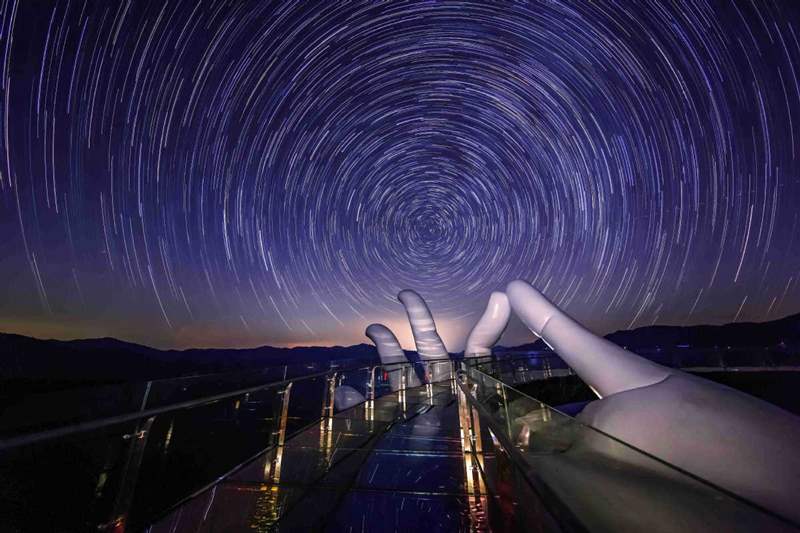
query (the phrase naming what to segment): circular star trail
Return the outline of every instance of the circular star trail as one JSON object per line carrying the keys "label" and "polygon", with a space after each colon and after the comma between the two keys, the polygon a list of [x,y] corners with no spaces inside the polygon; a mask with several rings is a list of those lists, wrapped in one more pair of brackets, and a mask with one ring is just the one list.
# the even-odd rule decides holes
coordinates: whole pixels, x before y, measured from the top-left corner
{"label": "circular star trail", "polygon": [[[800,154],[800,12],[789,2],[536,2],[521,4],[474,2],[304,3],[282,2],[57,2],[47,5],[8,1],[1,3],[2,117],[0,147],[0,228],[3,234],[1,272],[8,285],[0,306],[4,329],[53,336],[113,335],[159,346],[357,343],[367,323],[385,320],[407,341],[396,293],[412,287],[429,300],[450,349],[458,349],[490,292],[521,276],[598,331],[660,323],[678,324],[776,318],[799,310]],[[505,344],[525,339],[512,329]]]}

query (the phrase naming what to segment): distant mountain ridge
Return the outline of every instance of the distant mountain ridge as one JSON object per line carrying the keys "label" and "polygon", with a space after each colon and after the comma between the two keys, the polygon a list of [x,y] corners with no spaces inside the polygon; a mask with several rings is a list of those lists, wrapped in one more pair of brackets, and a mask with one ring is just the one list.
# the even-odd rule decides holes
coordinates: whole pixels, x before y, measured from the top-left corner
{"label": "distant mountain ridge", "polygon": [[307,363],[349,359],[378,359],[373,345],[363,344],[350,346],[281,348],[268,346],[238,349],[207,349],[161,350],[112,338],[104,338],[66,341],[38,339],[15,334],[0,333],[0,380],[15,379],[48,379],[94,381],[133,381],[196,374],[242,371],[270,366]]}
{"label": "distant mountain ridge", "polygon": [[[708,348],[732,346],[737,348],[783,346],[800,348],[800,313],[779,319],[760,323],[746,322],[717,325],[675,326],[648,326],[627,330],[621,330],[608,334],[605,338],[632,351],[658,348],[683,346],[694,348]],[[542,339],[535,342],[509,348],[501,347],[500,351],[548,350]]]}
{"label": "distant mountain ridge", "polygon": [[[66,341],[37,339],[15,334],[0,333],[0,380],[133,381],[196,374],[242,371],[284,364],[325,363],[338,360],[378,361],[376,349],[370,343],[350,346],[281,348],[268,346],[240,349],[208,349],[162,350],[111,338]],[[683,346],[692,348],[735,347],[768,347],[777,346],[800,349],[800,313],[780,319],[761,323],[735,323],[718,326],[653,326],[617,331],[606,336],[609,340],[634,351]],[[548,349],[542,341],[512,347],[496,347],[496,353],[541,350]]]}

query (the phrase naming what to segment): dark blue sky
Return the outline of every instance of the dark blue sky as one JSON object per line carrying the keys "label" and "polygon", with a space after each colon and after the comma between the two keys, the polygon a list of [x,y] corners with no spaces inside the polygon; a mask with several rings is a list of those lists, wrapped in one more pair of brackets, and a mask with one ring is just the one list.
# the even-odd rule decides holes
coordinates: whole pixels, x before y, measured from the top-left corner
{"label": "dark blue sky", "polygon": [[[328,3],[192,2],[4,2],[1,9],[0,86],[0,330],[49,337],[113,336],[161,347],[362,343],[367,323],[385,321],[410,348],[410,334],[395,293],[413,287],[429,301],[448,347],[458,351],[490,292],[521,276],[598,332],[652,324],[714,323],[775,318],[800,310],[800,42],[800,16],[793,2],[534,2],[522,5],[457,2]],[[523,343],[531,337],[515,322],[502,342]]]}

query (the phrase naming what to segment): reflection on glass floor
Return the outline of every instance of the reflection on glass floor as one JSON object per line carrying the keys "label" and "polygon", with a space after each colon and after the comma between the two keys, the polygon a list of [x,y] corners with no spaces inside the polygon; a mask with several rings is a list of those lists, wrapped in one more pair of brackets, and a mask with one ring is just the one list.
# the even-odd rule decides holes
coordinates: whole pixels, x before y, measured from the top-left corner
{"label": "reflection on glass floor", "polygon": [[[137,411],[19,434],[0,441],[0,473],[5,497],[0,499],[1,531],[151,531],[155,532],[318,531],[496,531],[763,531],[796,530],[792,524],[584,425],[504,382],[501,378],[547,380],[560,368],[527,356],[522,360],[489,362],[482,360],[463,362],[455,380],[451,360],[444,361],[448,372],[434,372],[432,365],[380,365],[343,369],[228,391],[229,378],[202,377],[196,388],[181,377],[174,386],[162,383],[151,405],[146,387]],[[392,389],[438,375],[446,381],[392,393]],[[333,404],[344,400],[363,403],[336,413]]]}
{"label": "reflection on glass floor", "polygon": [[[279,445],[174,510],[149,529],[153,533],[171,532],[300,531],[409,531],[423,528],[427,531],[487,531],[485,486],[474,465],[485,458],[473,452],[466,404],[458,401],[453,383],[449,381],[390,394],[328,417],[285,442],[278,434]],[[474,440],[480,449],[479,431]]]}

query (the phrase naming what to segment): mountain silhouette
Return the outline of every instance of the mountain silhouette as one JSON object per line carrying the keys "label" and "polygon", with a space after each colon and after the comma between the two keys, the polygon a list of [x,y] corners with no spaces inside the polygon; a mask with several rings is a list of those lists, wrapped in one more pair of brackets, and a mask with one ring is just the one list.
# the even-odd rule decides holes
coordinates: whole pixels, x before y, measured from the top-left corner
{"label": "mountain silhouette", "polygon": [[105,338],[65,341],[40,339],[14,334],[0,333],[0,380],[26,379],[30,380],[125,381],[135,381],[189,375],[242,371],[280,365],[319,363],[351,359],[366,360],[377,359],[377,353],[372,345],[364,344],[349,346],[284,348],[267,346],[241,349],[207,349],[161,350],[112,338]]}
{"label": "mountain silhouette", "polygon": [[[721,325],[671,326],[649,326],[613,332],[605,336],[608,340],[633,351],[641,350],[646,352],[651,350],[678,347],[698,349],[707,349],[733,347],[738,349],[775,347],[800,349],[800,313],[775,320],[759,323],[747,322],[733,323]],[[494,351],[505,352],[549,350],[546,344],[541,340],[513,347],[499,347]]]}
{"label": "mountain silhouette", "polygon": [[[322,363],[327,364],[333,361],[357,360],[366,362],[378,360],[375,347],[367,343],[350,346],[284,348],[267,346],[241,349],[209,349],[161,350],[112,338],[105,338],[65,341],[40,339],[14,334],[0,333],[0,380],[7,382],[21,380],[30,383],[41,381],[109,382],[134,381],[189,375],[243,371],[279,365]],[[609,340],[629,349],[646,353],[651,350],[679,347],[697,349],[721,348],[776,347],[787,350],[800,349],[800,313],[772,321],[760,323],[734,323],[717,326],[652,326],[614,332],[606,336]],[[543,341],[512,347],[496,347],[496,353],[548,350]]]}

